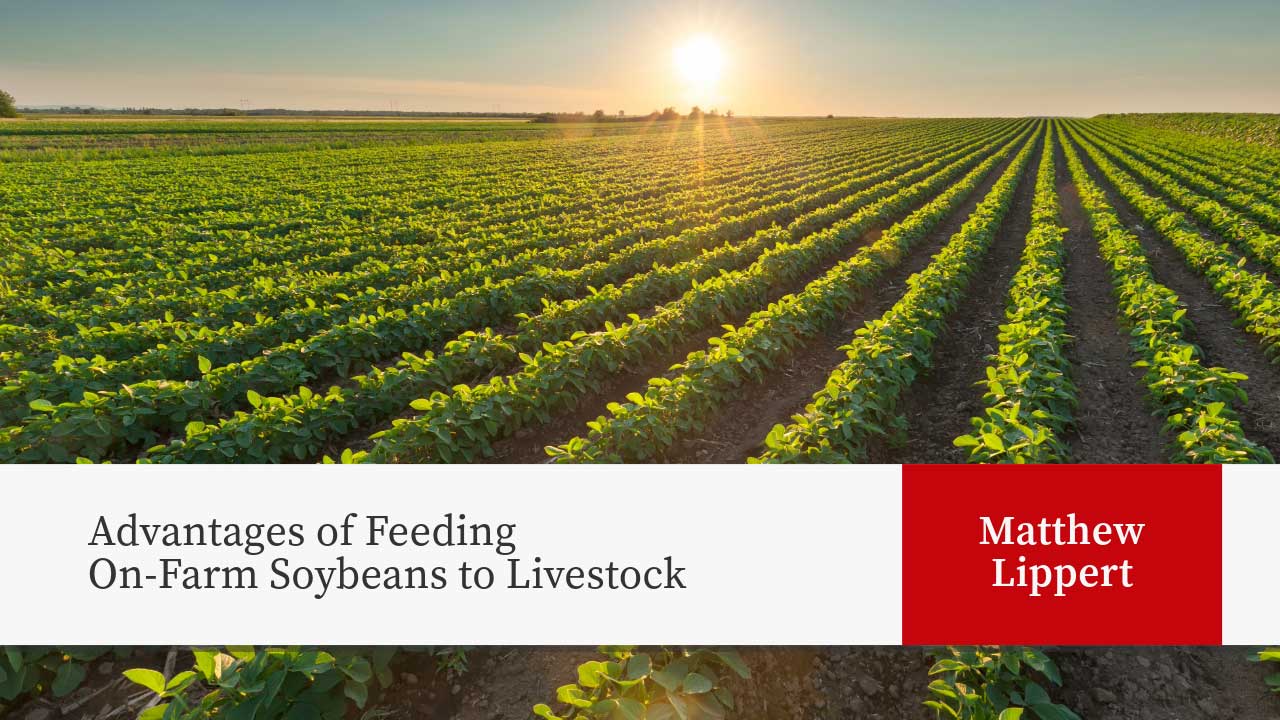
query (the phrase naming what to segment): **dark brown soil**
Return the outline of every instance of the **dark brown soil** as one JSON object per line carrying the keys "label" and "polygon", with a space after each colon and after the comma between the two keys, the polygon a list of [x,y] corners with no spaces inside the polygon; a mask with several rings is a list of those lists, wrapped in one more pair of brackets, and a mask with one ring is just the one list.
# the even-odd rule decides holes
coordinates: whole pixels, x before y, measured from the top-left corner
{"label": "dark brown soil", "polygon": [[1009,284],[1020,266],[1026,235],[1030,228],[1040,148],[1038,144],[1015,192],[1014,200],[968,291],[951,315],[944,332],[935,340],[930,370],[907,389],[900,401],[900,411],[906,419],[911,442],[885,452],[884,461],[894,463],[964,463],[967,453],[953,444],[954,438],[971,431],[970,418],[981,414],[984,408],[983,391],[977,384],[985,378],[988,356],[997,350],[999,326],[1004,320]]}
{"label": "dark brown soil", "polygon": [[1232,309],[1222,304],[1206,279],[1190,268],[1176,249],[1145,224],[1133,210],[1109,185],[1085,153],[1080,152],[1085,165],[1094,181],[1106,191],[1108,199],[1123,223],[1137,235],[1159,282],[1173,290],[1187,306],[1187,318],[1192,325],[1186,337],[1203,351],[1202,362],[1207,366],[1220,366],[1250,376],[1240,385],[1248,394],[1250,402],[1236,406],[1246,437],[1276,453],[1280,450],[1280,371],[1268,361],[1260,344],[1234,325],[1236,317]]}
{"label": "dark brown soil", "polygon": [[1167,648],[1106,648],[1059,650],[1050,652],[1062,671],[1064,686],[1054,697],[1088,720],[1273,720],[1280,717],[1280,697],[1269,692],[1263,680],[1265,673],[1261,666],[1247,661],[1248,649],[1238,647],[1210,647],[1192,648],[1171,647]]}
{"label": "dark brown soil", "polygon": [[1142,372],[1131,365],[1138,358],[1130,351],[1130,336],[1122,328],[1108,268],[1092,235],[1060,146],[1056,154],[1057,188],[1062,220],[1068,231],[1064,239],[1067,252],[1065,287],[1069,310],[1067,329],[1073,340],[1067,351],[1078,398],[1074,429],[1067,437],[1073,461],[1084,463],[1162,463],[1167,459],[1161,425],[1148,410]]}
{"label": "dark brown soil", "polygon": [[671,449],[669,459],[674,462],[727,463],[742,462],[757,451],[773,425],[787,421],[794,414],[802,412],[815,393],[823,387],[832,370],[847,357],[841,349],[866,322],[880,316],[900,298],[906,289],[906,279],[928,266],[934,254],[958,231],[1010,162],[1011,157],[995,166],[962,205],[910,251],[896,267],[888,271],[872,292],[851,307],[820,337],[795,350],[788,359],[767,375],[763,383],[744,388],[741,396],[722,406],[715,416],[706,420],[703,432]]}
{"label": "dark brown soil", "polygon": [[[664,353],[610,381],[602,391],[591,393],[581,398],[573,412],[557,416],[551,423],[522,431],[495,444],[496,462],[526,463],[547,461],[545,448],[586,432],[585,423],[607,413],[606,406],[632,392],[645,392],[649,378],[666,375],[672,364],[682,361],[691,352],[705,348],[708,340],[724,332],[718,323],[680,346],[676,351]],[[692,450],[722,448],[731,441],[737,443],[751,436],[750,445],[743,446],[741,455],[731,460],[696,457],[697,462],[730,462],[744,459],[754,444],[762,440],[768,429],[754,437],[744,429],[727,428],[722,432],[715,427],[715,421],[708,421],[707,430],[688,446],[672,450],[672,459],[676,461]],[[863,247],[877,238],[890,223],[884,223],[869,230],[858,240],[849,244],[839,257],[822,264],[795,282],[770,289],[764,304],[771,303],[790,292],[794,292],[827,272],[830,268],[857,253]],[[839,360],[831,363],[824,356],[810,369],[808,374],[821,371],[822,379]],[[1007,160],[998,164],[979,189],[982,194],[1008,164]],[[779,405],[777,413],[760,413],[758,400],[753,400],[752,415],[777,419],[785,409]],[[822,347],[834,348],[846,342],[857,322],[833,345],[825,342]],[[745,320],[751,309],[722,322],[737,324]],[[904,217],[933,198],[920,200],[899,216]],[[719,413],[720,418],[733,418],[732,403]],[[808,385],[808,396],[822,384],[820,379],[816,385]],[[961,225],[973,205],[969,205],[958,221]],[[931,245],[932,238],[921,246]]]}
{"label": "dark brown soil", "polygon": [[923,706],[930,680],[928,673],[931,664],[922,649],[905,647],[838,647],[819,649],[810,676],[816,691],[807,714],[775,717],[814,718],[825,720],[925,720],[936,717],[934,712]]}
{"label": "dark brown soil", "polygon": [[441,671],[429,655],[406,654],[408,659],[396,661],[397,681],[371,704],[372,710],[389,712],[385,720],[488,720],[492,718],[532,718],[532,707],[539,703],[553,704],[556,688],[576,680],[576,669],[579,664],[595,657],[593,649],[584,648],[485,648],[467,652],[467,670],[461,673]]}

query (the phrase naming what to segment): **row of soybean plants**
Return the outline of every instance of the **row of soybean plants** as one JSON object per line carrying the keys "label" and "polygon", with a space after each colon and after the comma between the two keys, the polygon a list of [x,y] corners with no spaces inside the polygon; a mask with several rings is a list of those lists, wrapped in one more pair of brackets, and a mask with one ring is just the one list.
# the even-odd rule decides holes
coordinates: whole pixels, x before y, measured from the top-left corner
{"label": "row of soybean plants", "polygon": [[[457,672],[465,669],[466,658],[462,651],[449,648],[422,648],[409,652],[393,647],[329,650],[282,647],[257,648],[242,646],[222,648],[195,648],[181,654],[182,660],[170,673],[145,665],[124,670],[123,676],[146,692],[131,701],[140,709],[139,720],[203,720],[210,717],[255,718],[262,720],[283,720],[287,718],[314,718],[318,720],[340,720],[371,707],[370,701],[376,691],[389,687],[394,681],[392,662],[415,652],[428,654],[439,670]],[[140,660],[135,648],[77,647],[4,647],[0,648],[0,714],[42,697],[65,698],[82,686],[97,661],[127,666]]]}
{"label": "row of soybean plants", "polygon": [[[336,720],[375,706],[375,692],[394,683],[393,661],[419,652],[434,656],[438,669],[465,673],[466,653],[451,648],[404,650],[392,647],[330,651],[292,647],[195,648],[170,674],[148,667],[129,668],[122,674],[155,699],[143,705],[140,720],[195,719],[221,715],[275,720],[302,717]],[[744,659],[734,650],[710,648],[659,648],[648,651],[628,646],[603,646],[600,658],[577,665],[575,681],[557,688],[555,700],[532,707],[531,715],[549,720],[591,720],[597,718],[640,720],[690,720],[739,716],[732,687],[736,679],[749,680],[753,674]],[[1041,651],[1019,646],[932,647],[924,652],[932,661],[928,699],[922,703],[942,717],[964,720],[1078,720],[1076,713],[1052,700],[1047,688],[1063,684],[1058,666]],[[128,664],[133,652],[128,648],[69,647],[0,647],[0,712],[42,695],[65,698],[85,681],[92,663],[103,658]],[[1280,648],[1266,648],[1251,658],[1257,662],[1280,662]],[[1280,693],[1280,676],[1267,676],[1266,683]]]}
{"label": "row of soybean plants", "polygon": [[[303,717],[337,720],[376,706],[376,692],[394,684],[394,662],[425,652],[434,659],[438,671],[465,672],[466,653],[452,648],[402,650],[392,647],[332,650],[291,647],[194,648],[169,674],[145,665],[124,670],[123,676],[146,691],[138,720],[195,720],[214,716],[251,717],[268,720]],[[646,651],[626,646],[600,647],[601,657],[576,666],[576,681],[559,687],[551,704],[541,703],[531,708],[531,715],[549,720],[571,719],[688,720],[738,716],[733,688],[735,681],[751,679],[751,670],[738,652],[726,648],[662,648]],[[1051,701],[1044,685],[1062,683],[1054,662],[1036,650],[1018,647],[947,647],[925,651],[933,660],[927,705],[941,716],[974,720],[1019,720],[1027,709],[1040,720],[1075,720],[1073,712]],[[67,697],[85,681],[95,660],[130,665],[135,653],[129,648],[0,647],[0,710],[40,696]]]}
{"label": "row of soybean plants", "polygon": [[1067,461],[1069,452],[1063,433],[1071,426],[1077,399],[1066,352],[1070,339],[1067,333],[1068,307],[1064,283],[1066,252],[1063,240],[1068,229],[1062,224],[1056,187],[1055,140],[1051,133],[1046,139],[1037,172],[1031,226],[1026,236],[1021,265],[1011,281],[1003,324],[999,327],[998,346],[986,369],[984,416],[972,418],[973,433],[956,438],[955,445],[968,449],[970,462],[1050,463]]}
{"label": "row of soybean plants", "polygon": [[[1255,659],[1259,662],[1268,662],[1280,664],[1280,651],[1280,647],[1272,647],[1261,650]],[[1272,692],[1280,696],[1280,671],[1265,676],[1265,682]],[[1280,665],[1274,666],[1280,669]]]}
{"label": "row of soybean plants", "polygon": [[388,420],[423,394],[514,369],[545,346],[609,323],[627,321],[633,313],[642,312],[685,291],[691,284],[711,280],[722,273],[742,269],[779,241],[793,241],[838,221],[869,201],[887,196],[914,179],[924,177],[976,148],[974,142],[935,158],[936,151],[923,152],[901,162],[872,166],[842,185],[841,195],[818,195],[792,204],[792,209],[818,206],[794,218],[784,230],[769,226],[742,240],[713,241],[689,259],[676,258],[636,270],[623,283],[592,287],[587,295],[554,302],[544,299],[541,312],[521,314],[511,334],[467,331],[445,344],[443,352],[424,356],[407,355],[394,366],[353,378],[353,385],[320,395],[307,389],[280,398],[264,398],[260,406],[214,425],[199,423],[187,428],[186,439],[150,453],[149,459],[182,460],[216,460],[235,455],[261,460],[312,457],[329,442],[367,424]]}
{"label": "row of soybean plants", "polygon": [[[597,390],[623,368],[664,353],[691,336],[768,304],[771,295],[835,261],[837,273],[849,264],[838,259],[867,240],[869,232],[925,203],[938,192],[948,197],[947,187],[982,176],[1003,159],[1033,130],[1028,123],[1020,123],[1016,137],[1005,136],[919,180],[865,206],[827,228],[792,241],[777,242],[746,269],[726,273],[696,285],[677,301],[657,307],[651,315],[547,346],[527,359],[521,372],[415,401],[419,417],[395,422],[392,427],[374,436],[375,443],[369,454],[357,454],[357,458],[374,461],[474,459],[492,453],[492,442],[526,426],[547,422],[553,414],[577,404],[580,393]],[[857,255],[884,250],[878,242],[872,242]]]}
{"label": "row of soybean plants", "polygon": [[[98,460],[119,448],[144,446],[167,431],[180,432],[186,423],[216,416],[220,409],[245,404],[259,406],[261,389],[290,391],[311,377],[325,363],[351,362],[353,358],[368,358],[448,338],[449,331],[458,332],[495,319],[504,320],[515,312],[538,308],[551,281],[560,281],[563,294],[571,295],[597,282],[624,278],[659,260],[688,259],[724,241],[718,231],[725,230],[731,238],[747,229],[777,222],[779,212],[790,213],[805,206],[804,201],[793,201],[760,214],[728,219],[708,232],[687,234],[633,244],[608,259],[572,271],[544,270],[526,280],[527,293],[518,296],[496,283],[478,287],[464,296],[437,300],[414,309],[413,315],[392,313],[338,326],[317,337],[315,341],[277,348],[271,354],[215,369],[206,361],[202,380],[191,382],[152,382],[132,384],[120,392],[95,392],[80,401],[60,404],[36,401],[32,409],[37,413],[22,426],[7,430],[6,452],[24,459],[71,459],[80,454]],[[358,332],[376,322],[399,333],[380,343],[369,332]],[[847,187],[829,191],[841,198]],[[821,202],[832,198],[820,194]]]}
{"label": "row of soybean plants", "polygon": [[[751,678],[751,670],[736,651],[707,648],[662,648],[647,652],[625,646],[600,648],[602,659],[586,661],[577,667],[577,680],[557,688],[554,701],[533,706],[533,715],[546,720],[710,720],[740,716],[732,688],[735,680]],[[932,661],[928,698],[921,703],[936,712],[937,717],[959,720],[1079,720],[1079,716],[1063,705],[1053,702],[1045,686],[1061,685],[1061,675],[1055,663],[1040,651],[1023,647],[980,647],[937,647],[924,652]]]}
{"label": "row of soybean plants", "polygon": [[[130,668],[122,674],[155,699],[144,705],[138,720],[195,720],[219,715],[274,720],[302,717],[336,720],[373,707],[374,692],[394,683],[393,660],[420,651],[436,657],[437,669],[465,673],[466,653],[449,648],[402,651],[393,647],[331,651],[317,649],[232,647],[192,649],[190,663],[170,674],[147,667]],[[732,688],[736,680],[751,680],[752,670],[736,650],[710,648],[662,648],[646,651],[628,646],[601,646],[601,658],[578,664],[575,681],[557,688],[555,700],[531,707],[531,715],[549,720],[671,720],[710,719],[740,716]],[[1052,699],[1048,689],[1062,684],[1061,672],[1051,658],[1036,649],[1016,646],[933,647],[924,651],[931,662],[928,698],[922,702],[940,718],[970,720],[1080,720],[1077,714]],[[0,707],[44,694],[64,698],[84,682],[92,662],[105,657],[128,660],[130,649],[0,647]],[[1266,648],[1251,658],[1260,662],[1280,662],[1280,648]],[[1280,675],[1267,675],[1265,683],[1280,694]]]}

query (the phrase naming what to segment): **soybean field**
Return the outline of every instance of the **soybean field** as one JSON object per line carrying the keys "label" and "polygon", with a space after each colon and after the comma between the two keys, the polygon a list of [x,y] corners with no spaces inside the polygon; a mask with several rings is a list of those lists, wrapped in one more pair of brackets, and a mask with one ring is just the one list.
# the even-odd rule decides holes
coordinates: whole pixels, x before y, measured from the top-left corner
{"label": "soybean field", "polygon": [[1271,462],[1280,445],[1280,288],[1280,149],[1141,116],[1088,119],[702,119],[560,129],[535,123],[11,121],[0,128],[0,462]]}

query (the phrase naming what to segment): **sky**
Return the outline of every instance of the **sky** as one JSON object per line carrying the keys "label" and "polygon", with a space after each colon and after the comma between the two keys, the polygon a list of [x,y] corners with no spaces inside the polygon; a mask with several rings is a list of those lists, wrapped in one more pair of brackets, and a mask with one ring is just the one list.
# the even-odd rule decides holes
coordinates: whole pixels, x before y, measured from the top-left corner
{"label": "sky", "polygon": [[[1213,3],[1182,0],[941,1],[715,0],[471,0],[467,2],[388,0],[0,0],[0,86],[25,106],[80,104],[107,107],[219,107],[460,111],[573,111],[641,114],[670,105],[683,111],[693,104],[749,115],[877,115],[882,116],[1091,115],[1104,112],[1213,111],[1280,112],[1280,0],[1225,0]],[[675,50],[693,37],[711,38],[720,49],[722,69],[714,82],[691,83],[675,64]]]}

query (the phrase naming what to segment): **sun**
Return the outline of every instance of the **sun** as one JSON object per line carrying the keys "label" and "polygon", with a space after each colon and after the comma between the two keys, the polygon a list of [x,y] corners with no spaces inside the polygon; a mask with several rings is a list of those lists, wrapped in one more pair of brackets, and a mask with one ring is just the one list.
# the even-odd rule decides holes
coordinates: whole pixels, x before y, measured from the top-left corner
{"label": "sun", "polygon": [[706,88],[713,85],[719,80],[724,64],[724,54],[719,43],[713,37],[706,35],[697,35],[689,38],[675,48],[673,54],[674,67],[681,79],[693,86]]}

